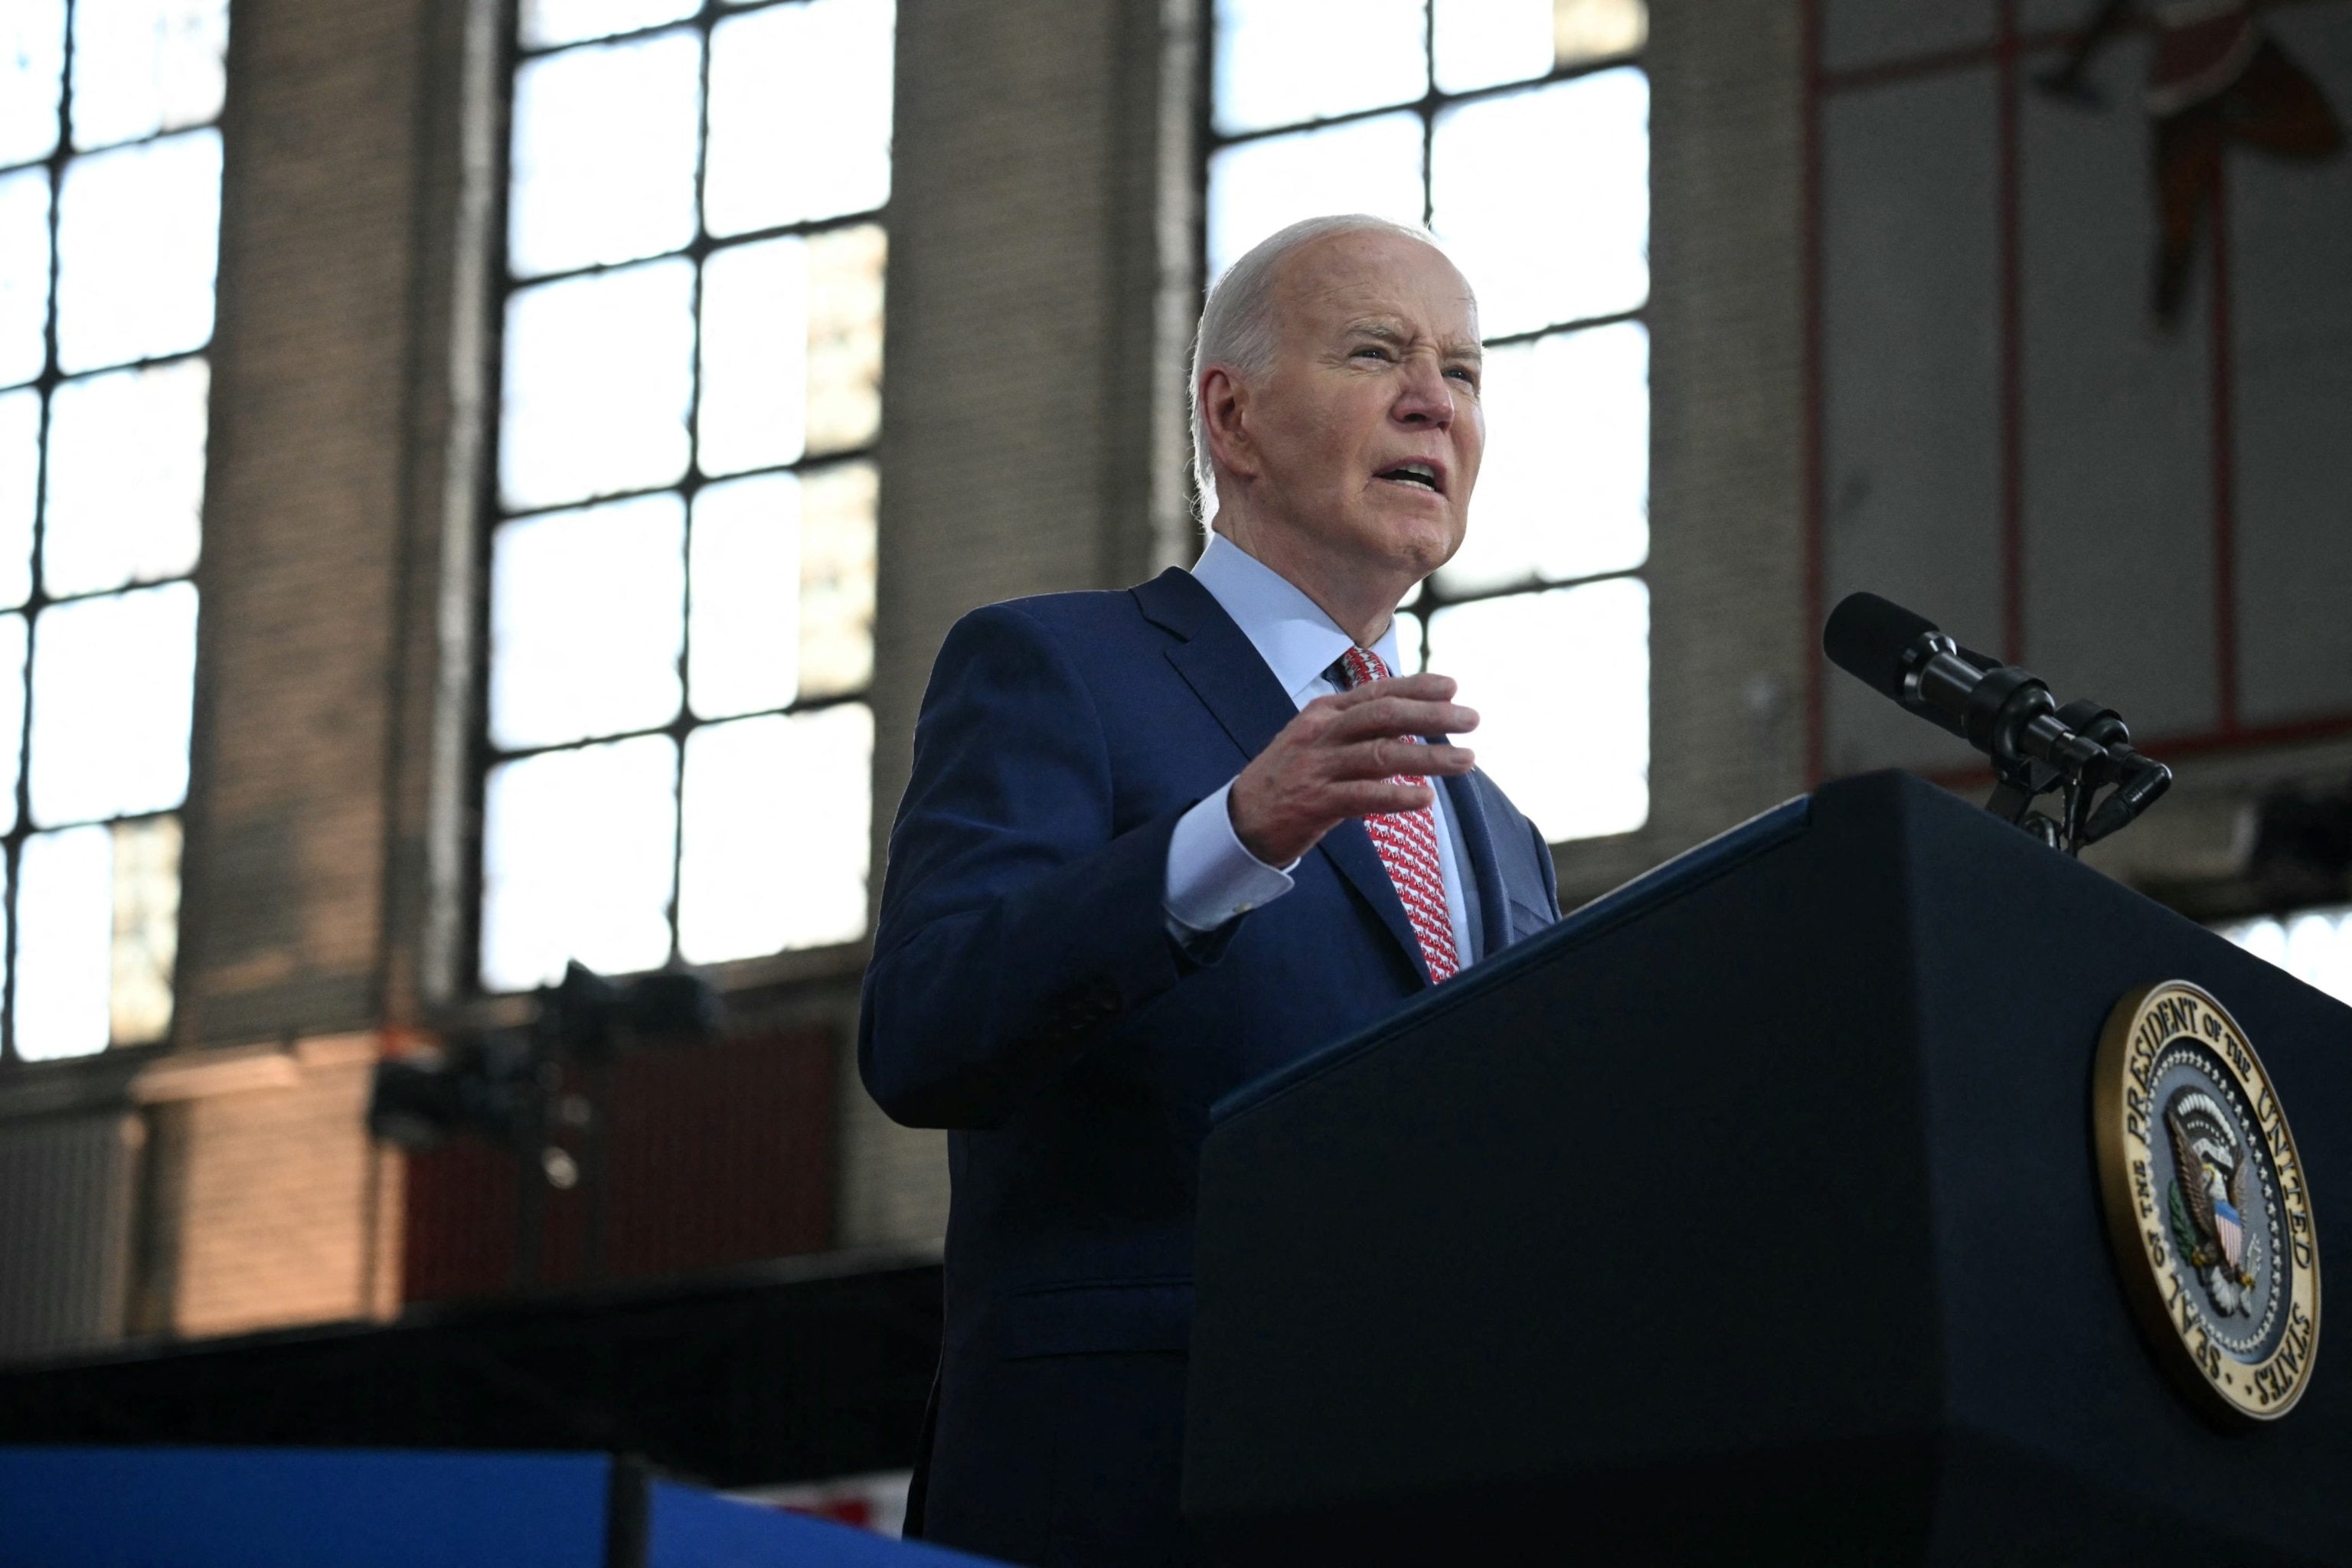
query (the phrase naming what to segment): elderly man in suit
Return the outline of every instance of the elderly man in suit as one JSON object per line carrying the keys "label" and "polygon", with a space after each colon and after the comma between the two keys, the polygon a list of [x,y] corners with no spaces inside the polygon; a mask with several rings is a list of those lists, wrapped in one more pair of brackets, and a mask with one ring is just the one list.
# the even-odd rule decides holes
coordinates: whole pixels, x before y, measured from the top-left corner
{"label": "elderly man in suit", "polygon": [[1191,1562],[1178,1508],[1197,1155],[1218,1098],[1359,1028],[1558,917],[1550,858],[1542,837],[1449,737],[1478,723],[1443,674],[1400,675],[1393,607],[1462,544],[1484,444],[1479,337],[1472,289],[1426,234],[1369,217],[1309,219],[1265,240],[1221,279],[1202,313],[1193,377],[1195,461],[1215,511],[1200,562],[1124,592],[1066,593],[976,610],[946,638],[917,726],[913,776],[896,825],[859,1037],[865,1084],[902,1123],[951,1129],[946,1344],[921,1480],[928,1538],[1019,1563],[1100,1565]]}

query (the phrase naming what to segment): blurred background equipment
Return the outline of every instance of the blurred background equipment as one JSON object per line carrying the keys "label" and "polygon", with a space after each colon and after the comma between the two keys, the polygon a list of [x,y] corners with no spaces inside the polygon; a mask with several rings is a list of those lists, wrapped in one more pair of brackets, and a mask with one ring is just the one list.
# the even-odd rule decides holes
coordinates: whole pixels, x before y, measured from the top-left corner
{"label": "blurred background equipment", "polygon": [[623,1048],[708,1043],[717,1036],[725,1014],[717,991],[700,975],[666,971],[614,983],[572,962],[560,984],[539,988],[532,1023],[525,1029],[492,1030],[460,1038],[446,1052],[428,1049],[388,1058],[377,1067],[368,1114],[369,1130],[377,1137],[409,1149],[431,1149],[455,1132],[470,1132],[504,1146],[525,1141],[525,1125],[593,1121],[558,1100],[551,1110],[544,1100],[558,1089],[564,1065],[603,1066]]}
{"label": "blurred background equipment", "polygon": [[584,1203],[584,1280],[604,1277],[608,1169],[606,1130],[612,1109],[614,1059],[625,1050],[709,1044],[719,1033],[725,1011],[717,992],[699,974],[660,971],[615,984],[572,961],[559,984],[539,988],[530,1026],[459,1037],[446,1052],[428,1050],[388,1058],[377,1065],[366,1118],[373,1136],[416,1152],[435,1148],[453,1135],[475,1136],[512,1154],[516,1173],[514,1285],[526,1289],[541,1284],[545,1191],[581,1189]]}
{"label": "blurred background equipment", "polygon": [[2272,910],[2290,910],[2307,905],[2342,902],[2352,898],[2352,780],[2328,787],[2283,787],[2263,795],[2254,805],[2252,839],[2248,855],[2247,873]]}

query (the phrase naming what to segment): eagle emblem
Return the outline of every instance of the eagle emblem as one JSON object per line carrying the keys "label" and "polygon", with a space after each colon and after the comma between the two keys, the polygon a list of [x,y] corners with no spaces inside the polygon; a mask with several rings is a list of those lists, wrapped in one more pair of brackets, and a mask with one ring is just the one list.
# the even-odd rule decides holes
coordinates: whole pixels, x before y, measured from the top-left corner
{"label": "eagle emblem", "polygon": [[2321,1326],[2318,1244],[2302,1161],[2267,1070],[2238,1024],[2214,995],[2186,980],[2137,986],[2118,1000],[2102,1034],[2094,1072],[2093,1125],[2109,1236],[2126,1298],[2166,1369],[2198,1406],[2221,1418],[2267,1423],[2294,1408],[2309,1382]]}
{"label": "eagle emblem", "polygon": [[2231,1119],[2202,1090],[2185,1089],[2175,1094],[2163,1113],[2175,1164],[2168,1203],[2170,1226],[2179,1254],[2199,1275],[2217,1310],[2223,1316],[2250,1315],[2256,1278],[2245,1215],[2261,1213],[2256,1163],[2239,1147]]}

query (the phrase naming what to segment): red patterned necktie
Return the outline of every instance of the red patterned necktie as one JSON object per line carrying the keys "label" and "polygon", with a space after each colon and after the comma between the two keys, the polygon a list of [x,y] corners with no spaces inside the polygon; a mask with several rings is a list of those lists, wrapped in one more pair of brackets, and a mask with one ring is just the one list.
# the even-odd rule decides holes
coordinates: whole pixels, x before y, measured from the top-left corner
{"label": "red patterned necktie", "polygon": [[[1375,815],[1362,818],[1415,931],[1433,984],[1451,978],[1460,967],[1443,880],[1433,811],[1429,806],[1412,811]],[[1391,675],[1378,653],[1351,646],[1339,660],[1348,689]],[[1439,786],[1434,778],[1401,774],[1393,777],[1394,784]]]}

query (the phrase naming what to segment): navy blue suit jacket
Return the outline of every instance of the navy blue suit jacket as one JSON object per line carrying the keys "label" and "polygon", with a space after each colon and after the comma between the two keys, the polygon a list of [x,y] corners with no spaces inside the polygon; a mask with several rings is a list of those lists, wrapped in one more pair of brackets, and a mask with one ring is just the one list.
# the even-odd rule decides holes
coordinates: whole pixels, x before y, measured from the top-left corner
{"label": "navy blue suit jacket", "polygon": [[[874,1099],[900,1122],[949,1129],[953,1203],[946,1254],[947,1330],[928,1496],[930,1538],[1018,1561],[1100,1563],[1182,1560],[1175,1508],[1198,1151],[1220,1096],[1370,1024],[1428,984],[1404,910],[1361,822],[1344,822],[1296,868],[1294,889],[1188,952],[1169,937],[1162,903],[1170,839],[1179,816],[1227,782],[1297,714],[1292,701],[1234,620],[1188,573],[1172,570],[1128,592],[1066,594],[994,605],[962,618],[943,644],[917,727],[913,774],[896,825],[860,1026],[860,1071]],[[1482,773],[1445,781],[1478,895],[1487,955],[1558,918],[1551,859],[1540,835]]]}

